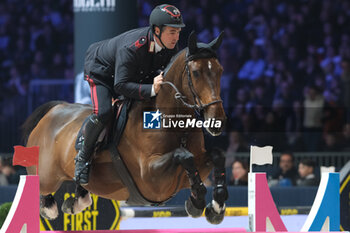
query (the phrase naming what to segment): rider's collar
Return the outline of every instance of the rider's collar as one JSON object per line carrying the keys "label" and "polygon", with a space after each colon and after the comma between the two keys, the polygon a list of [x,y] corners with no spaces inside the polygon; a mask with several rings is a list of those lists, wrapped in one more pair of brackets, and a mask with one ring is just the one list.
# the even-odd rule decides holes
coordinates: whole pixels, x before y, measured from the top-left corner
{"label": "rider's collar", "polygon": [[160,52],[163,48],[158,44],[155,38],[154,37],[155,47],[155,53],[156,53]]}

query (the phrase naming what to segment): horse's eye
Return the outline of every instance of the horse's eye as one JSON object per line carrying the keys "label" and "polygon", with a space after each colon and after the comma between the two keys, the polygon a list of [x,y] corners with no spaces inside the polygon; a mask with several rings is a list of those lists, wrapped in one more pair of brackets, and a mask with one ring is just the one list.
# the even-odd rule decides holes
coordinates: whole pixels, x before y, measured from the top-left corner
{"label": "horse's eye", "polygon": [[199,77],[200,76],[199,71],[195,70],[192,71],[192,72],[195,77]]}

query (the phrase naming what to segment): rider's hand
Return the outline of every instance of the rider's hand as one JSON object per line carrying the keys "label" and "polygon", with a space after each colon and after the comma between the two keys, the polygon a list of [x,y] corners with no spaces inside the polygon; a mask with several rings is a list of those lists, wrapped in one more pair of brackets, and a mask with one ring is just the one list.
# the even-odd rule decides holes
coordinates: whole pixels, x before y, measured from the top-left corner
{"label": "rider's hand", "polygon": [[159,92],[161,84],[163,81],[163,73],[162,71],[159,75],[154,78],[153,83],[154,90],[156,94]]}

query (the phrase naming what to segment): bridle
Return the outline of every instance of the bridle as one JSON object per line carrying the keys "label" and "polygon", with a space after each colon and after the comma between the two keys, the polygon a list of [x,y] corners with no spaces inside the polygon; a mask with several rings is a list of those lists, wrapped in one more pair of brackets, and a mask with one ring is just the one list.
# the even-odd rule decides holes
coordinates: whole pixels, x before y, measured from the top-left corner
{"label": "bridle", "polygon": [[[185,69],[187,73],[187,78],[189,87],[193,97],[194,104],[191,104],[186,101],[187,97],[183,95],[173,83],[169,81],[165,81],[161,83],[162,85],[167,84],[171,86],[175,91],[175,93],[174,97],[182,102],[183,105],[189,108],[194,109],[200,116],[204,109],[211,105],[222,102],[222,100],[216,100],[206,104],[203,104],[196,91],[195,90],[192,80],[191,74],[190,72],[188,63],[193,60],[199,57],[197,57],[193,55],[189,55],[187,50],[186,57]],[[215,56],[210,56],[213,57]]]}

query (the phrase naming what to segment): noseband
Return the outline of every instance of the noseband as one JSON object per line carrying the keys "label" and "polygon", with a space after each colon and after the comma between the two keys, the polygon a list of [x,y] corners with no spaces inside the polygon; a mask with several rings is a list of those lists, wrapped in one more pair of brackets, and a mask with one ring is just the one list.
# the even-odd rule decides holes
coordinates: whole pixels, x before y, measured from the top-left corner
{"label": "noseband", "polygon": [[168,81],[166,81],[162,82],[162,85],[167,84],[171,86],[175,91],[175,96],[174,94],[175,99],[179,99],[183,104],[185,106],[194,109],[197,113],[201,115],[202,111],[209,106],[217,103],[221,103],[223,101],[221,100],[216,100],[206,104],[203,104],[196,91],[193,85],[191,74],[189,68],[188,63],[198,57],[190,56],[189,56],[187,52],[186,58],[186,62],[185,67],[187,74],[187,78],[189,87],[193,97],[194,104],[189,104],[191,103],[186,102],[186,96],[184,96],[172,82]]}

